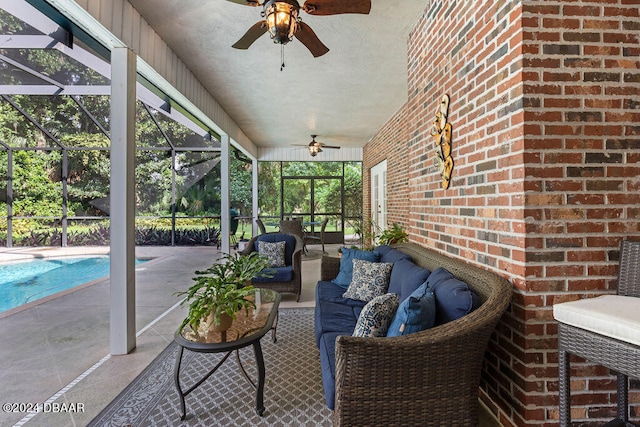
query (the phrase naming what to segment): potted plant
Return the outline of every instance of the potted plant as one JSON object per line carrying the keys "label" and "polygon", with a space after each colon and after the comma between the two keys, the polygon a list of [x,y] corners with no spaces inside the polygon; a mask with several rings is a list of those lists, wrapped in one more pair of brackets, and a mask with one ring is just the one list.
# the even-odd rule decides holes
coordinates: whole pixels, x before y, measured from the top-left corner
{"label": "potted plant", "polygon": [[368,217],[366,224],[362,224],[362,227],[357,227],[357,232],[361,238],[361,245],[363,250],[371,251],[374,249],[376,237],[376,231],[378,228],[372,219]]}
{"label": "potted plant", "polygon": [[386,229],[382,232],[378,238],[379,244],[384,245],[389,245],[404,242],[408,240],[408,234],[404,231],[402,227],[396,223],[393,223],[392,227]]}
{"label": "potted plant", "polygon": [[267,259],[260,256],[256,251],[246,256],[224,254],[223,258],[224,262],[214,264],[206,270],[195,272],[196,276],[191,279],[195,282],[187,291],[175,293],[179,296],[186,296],[181,305],[189,304],[188,314],[180,326],[181,330],[185,325],[189,324],[193,330],[197,331],[203,321],[207,323],[207,328],[220,331],[228,328],[236,317],[237,312],[244,309],[248,313],[249,308],[255,308],[255,302],[247,297],[253,295],[255,288],[250,285],[246,285],[252,278],[260,275],[263,270],[269,267]]}

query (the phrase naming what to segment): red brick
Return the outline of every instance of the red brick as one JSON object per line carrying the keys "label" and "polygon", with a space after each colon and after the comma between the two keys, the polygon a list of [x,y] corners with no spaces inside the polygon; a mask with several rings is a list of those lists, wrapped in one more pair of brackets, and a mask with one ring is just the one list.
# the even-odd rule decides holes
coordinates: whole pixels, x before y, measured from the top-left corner
{"label": "red brick", "polygon": [[[511,280],[515,298],[492,337],[483,372],[481,393],[506,426],[557,426],[557,325],[552,316],[552,304],[612,292],[618,267],[614,259],[621,237],[640,237],[640,124],[640,109],[635,107],[640,91],[637,0],[621,0],[548,2],[536,0],[505,7],[503,3],[482,0],[478,3],[460,2],[450,12],[461,20],[444,19],[445,6],[434,16],[422,15],[408,40],[408,100],[365,147],[363,175],[364,212],[370,212],[368,168],[385,158],[388,162],[389,222],[399,221],[408,228],[413,242],[445,252],[453,248],[465,261],[494,270]],[[582,425],[594,421],[585,418],[610,412],[616,394],[607,392],[611,379],[609,370],[572,357],[572,384],[584,406],[572,409],[573,419]],[[429,135],[430,119],[443,92],[451,94],[450,119],[454,125],[454,170],[450,190],[442,191],[437,169],[433,165],[433,138]],[[466,34],[460,52],[445,56],[430,47],[445,44],[448,53],[457,41],[444,35],[458,33],[471,19],[475,23]],[[509,51],[494,60],[490,60],[502,43],[509,43]],[[457,72],[472,62],[478,71],[463,75]],[[484,240],[485,233],[497,233],[497,241]],[[580,52],[560,55],[543,52]],[[506,21],[503,31],[496,26]],[[467,215],[471,207],[476,216]],[[640,404],[640,392],[634,398]]]}

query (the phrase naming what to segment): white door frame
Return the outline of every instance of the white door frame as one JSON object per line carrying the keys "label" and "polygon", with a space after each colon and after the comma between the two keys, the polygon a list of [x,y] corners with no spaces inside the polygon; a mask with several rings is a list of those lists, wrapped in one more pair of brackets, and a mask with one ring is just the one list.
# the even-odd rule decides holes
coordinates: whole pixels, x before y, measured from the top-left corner
{"label": "white door frame", "polygon": [[377,234],[378,231],[386,229],[387,225],[387,161],[384,160],[372,167],[370,171],[371,177],[371,218],[376,229],[372,231]]}

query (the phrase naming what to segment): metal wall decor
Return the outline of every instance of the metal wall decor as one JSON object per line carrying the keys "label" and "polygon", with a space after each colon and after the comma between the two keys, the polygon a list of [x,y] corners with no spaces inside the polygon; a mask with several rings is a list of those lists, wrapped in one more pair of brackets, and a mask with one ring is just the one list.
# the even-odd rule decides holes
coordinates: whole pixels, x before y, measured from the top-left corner
{"label": "metal wall decor", "polygon": [[449,96],[445,94],[438,105],[432,127],[431,134],[435,139],[436,148],[435,153],[436,155],[435,162],[440,172],[442,181],[442,188],[446,190],[449,186],[453,165],[453,160],[451,156],[451,135],[452,129],[451,124],[447,121],[448,117]]}

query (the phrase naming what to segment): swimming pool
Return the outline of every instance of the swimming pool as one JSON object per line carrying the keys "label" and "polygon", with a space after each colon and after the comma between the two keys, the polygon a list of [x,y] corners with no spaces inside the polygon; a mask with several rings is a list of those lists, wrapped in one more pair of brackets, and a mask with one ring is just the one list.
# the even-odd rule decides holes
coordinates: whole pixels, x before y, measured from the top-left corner
{"label": "swimming pool", "polygon": [[[110,275],[109,256],[92,256],[90,257],[71,257],[39,259],[0,265],[0,313],[54,294],[58,292]],[[147,260],[136,259],[136,265]]]}

